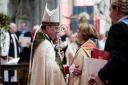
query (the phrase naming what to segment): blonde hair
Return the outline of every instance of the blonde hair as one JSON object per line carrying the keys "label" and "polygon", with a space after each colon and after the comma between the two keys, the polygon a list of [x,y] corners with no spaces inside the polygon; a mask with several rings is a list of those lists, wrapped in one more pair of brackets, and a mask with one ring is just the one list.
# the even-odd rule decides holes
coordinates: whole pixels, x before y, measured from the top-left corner
{"label": "blonde hair", "polygon": [[83,12],[79,14],[78,19],[78,29],[82,31],[82,35],[84,36],[88,36],[88,38],[93,38],[98,39],[99,37],[99,33],[97,32],[95,27],[91,24],[89,24],[90,15],[89,17],[88,13],[84,12]]}
{"label": "blonde hair", "polygon": [[81,23],[85,23],[86,22],[87,23],[89,21],[90,17],[88,14],[89,13],[83,12],[79,14],[78,18],[78,22]]}
{"label": "blonde hair", "polygon": [[80,23],[78,27],[78,29],[82,31],[82,35],[85,36],[86,36],[87,34],[88,38],[93,38],[98,39],[99,37],[99,35],[95,28],[92,24],[84,23]]}

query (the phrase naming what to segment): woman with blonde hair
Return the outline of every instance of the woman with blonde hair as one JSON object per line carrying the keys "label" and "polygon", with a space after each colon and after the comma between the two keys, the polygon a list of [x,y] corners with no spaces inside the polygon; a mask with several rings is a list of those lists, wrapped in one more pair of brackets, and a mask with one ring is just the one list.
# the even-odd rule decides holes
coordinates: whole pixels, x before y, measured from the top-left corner
{"label": "woman with blonde hair", "polygon": [[[74,56],[75,56],[75,53],[77,51],[81,44],[79,44],[79,40],[77,39],[77,32],[72,35],[72,38],[71,38],[74,42],[71,42],[68,46],[67,50],[66,51],[67,64],[71,64],[71,62]],[[82,25],[82,23],[88,23],[89,22],[90,16],[88,15],[88,13],[85,12],[82,12],[77,17],[76,16],[72,16],[69,19],[71,19],[71,20],[75,18],[76,19],[78,20],[78,26],[80,27]],[[84,40],[84,39],[81,39]],[[83,38],[83,37],[82,37]]]}
{"label": "woman with blonde hair", "polygon": [[[91,52],[94,47],[96,47],[96,43],[90,39],[92,38],[97,39],[99,37],[97,32],[92,24],[84,23],[80,23],[78,26],[77,42],[81,45],[80,46],[75,55],[75,56],[72,61],[70,67],[72,67],[72,71],[70,72],[68,81],[68,85],[87,85],[88,83],[87,74],[86,63],[86,59],[90,57],[91,57]],[[77,69],[76,67],[77,65]],[[74,70],[73,68],[74,66]]]}

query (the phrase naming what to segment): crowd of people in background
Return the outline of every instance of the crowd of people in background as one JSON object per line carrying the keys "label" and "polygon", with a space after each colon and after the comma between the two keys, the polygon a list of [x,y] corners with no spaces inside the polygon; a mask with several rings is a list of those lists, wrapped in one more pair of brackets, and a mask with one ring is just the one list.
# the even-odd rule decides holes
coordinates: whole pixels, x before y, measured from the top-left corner
{"label": "crowd of people in background", "polygon": [[[30,31],[26,28],[26,24],[25,22],[21,22],[18,27],[15,23],[10,23],[9,26],[8,30],[4,32],[3,33],[4,33],[2,37],[2,33],[1,35],[1,38],[0,39],[4,38],[5,39],[1,40],[1,56],[0,63],[3,64],[7,64],[9,61],[10,60],[14,58],[20,58],[19,62],[17,63],[24,62],[29,62],[30,55],[31,47],[30,49],[31,42],[27,44],[29,45],[25,46],[22,46],[22,42],[20,40],[21,37],[30,37],[28,38],[32,39],[32,36]],[[16,85],[18,84],[16,82],[18,81],[17,76],[17,71],[15,70],[16,71],[12,70],[8,70],[10,71],[4,71],[4,78],[5,78],[4,80],[5,84],[9,82],[14,82],[11,84]],[[10,78],[12,79],[9,79]]]}

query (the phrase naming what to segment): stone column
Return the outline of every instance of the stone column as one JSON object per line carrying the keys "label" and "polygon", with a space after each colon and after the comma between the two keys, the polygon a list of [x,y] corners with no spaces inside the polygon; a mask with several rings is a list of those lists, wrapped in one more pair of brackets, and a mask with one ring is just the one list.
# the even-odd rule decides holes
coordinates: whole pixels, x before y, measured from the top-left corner
{"label": "stone column", "polygon": [[64,24],[69,27],[70,27],[70,19],[65,18],[67,17],[70,17],[72,14],[73,4],[73,0],[60,0],[60,24]]}
{"label": "stone column", "polygon": [[33,26],[36,25],[40,25],[41,21],[40,23],[40,18],[42,10],[40,10],[41,8],[41,0],[33,0],[32,7],[32,16]]}

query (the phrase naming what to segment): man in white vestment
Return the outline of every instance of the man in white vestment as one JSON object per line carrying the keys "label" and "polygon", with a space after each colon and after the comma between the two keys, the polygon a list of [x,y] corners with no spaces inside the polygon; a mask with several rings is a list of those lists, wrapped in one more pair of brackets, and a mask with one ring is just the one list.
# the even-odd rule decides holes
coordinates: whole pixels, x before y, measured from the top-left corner
{"label": "man in white vestment", "polygon": [[41,29],[36,33],[36,36],[34,42],[34,46],[33,44],[34,51],[32,65],[31,78],[30,85],[65,85],[65,81],[64,77],[65,78],[63,70],[62,63],[60,60],[60,58],[57,58],[56,51],[55,53],[53,41],[57,39],[58,30],[59,22],[59,8],[54,9],[51,11],[47,8],[47,4],[46,3],[44,14],[43,16]]}

